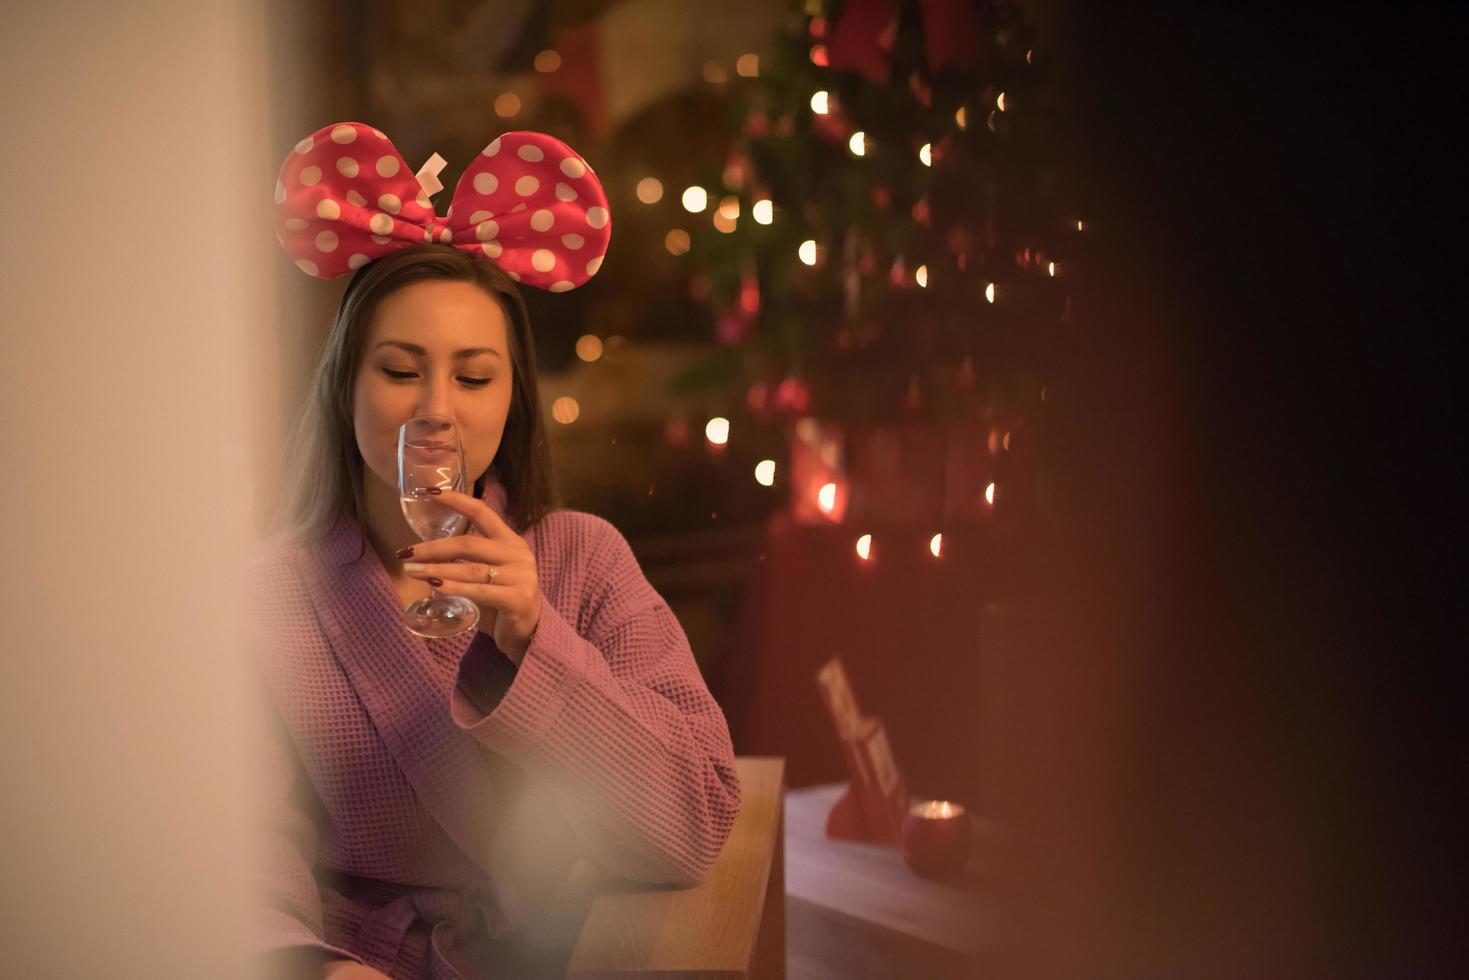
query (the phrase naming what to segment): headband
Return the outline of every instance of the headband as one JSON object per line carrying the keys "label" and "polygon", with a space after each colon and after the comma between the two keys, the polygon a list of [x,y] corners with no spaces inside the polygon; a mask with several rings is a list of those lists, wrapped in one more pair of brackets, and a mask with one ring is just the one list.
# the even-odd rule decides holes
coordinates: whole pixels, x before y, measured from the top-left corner
{"label": "headband", "polygon": [[299,142],[284,160],[275,188],[277,239],[289,257],[307,274],[329,281],[379,257],[415,245],[442,243],[495,263],[518,282],[559,293],[585,283],[599,270],[611,231],[607,200],[596,174],[569,146],[546,134],[524,131],[505,133],[487,145],[462,174],[445,217],[438,217],[430,198],[443,187],[436,176],[446,163],[436,152],[415,176],[385,134],[362,123],[327,125]]}

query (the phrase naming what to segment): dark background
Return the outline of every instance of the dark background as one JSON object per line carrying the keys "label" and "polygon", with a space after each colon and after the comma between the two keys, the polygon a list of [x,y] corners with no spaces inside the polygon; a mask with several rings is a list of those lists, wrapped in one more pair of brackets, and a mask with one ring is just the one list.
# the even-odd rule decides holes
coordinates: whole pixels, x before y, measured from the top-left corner
{"label": "dark background", "polygon": [[1057,520],[1069,550],[1056,573],[1045,649],[1073,656],[1036,656],[1013,776],[1037,842],[1024,871],[1033,939],[1020,963],[1035,975],[1145,976],[1216,975],[1447,976],[1458,971],[1460,832],[1446,805],[1463,777],[1461,690],[1451,666],[1462,654],[1458,478],[1464,441],[1454,418],[1462,363],[1456,240],[1462,233],[1463,32],[1443,7],[1038,4],[1045,28],[1064,38],[1074,154],[1092,200],[1098,244],[1079,275],[1069,388],[1059,402],[1048,457],[1067,503]]}

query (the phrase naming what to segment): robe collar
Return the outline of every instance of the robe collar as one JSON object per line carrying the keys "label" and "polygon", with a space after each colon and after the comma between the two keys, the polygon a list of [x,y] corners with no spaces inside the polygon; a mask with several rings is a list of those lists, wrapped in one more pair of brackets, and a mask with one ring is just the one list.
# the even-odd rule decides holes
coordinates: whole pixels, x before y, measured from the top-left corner
{"label": "robe collar", "polygon": [[[300,569],[319,622],[336,657],[379,734],[423,804],[470,859],[488,873],[495,821],[486,817],[497,809],[497,794],[483,749],[454,723],[449,710],[451,690],[442,683],[442,666],[435,671],[435,660],[449,660],[454,666],[451,677],[472,643],[493,643],[474,629],[455,637],[430,640],[411,634],[401,622],[399,598],[388,573],[357,521],[344,516],[326,538],[301,554]],[[504,518],[508,494],[500,482],[489,475],[481,498]]]}

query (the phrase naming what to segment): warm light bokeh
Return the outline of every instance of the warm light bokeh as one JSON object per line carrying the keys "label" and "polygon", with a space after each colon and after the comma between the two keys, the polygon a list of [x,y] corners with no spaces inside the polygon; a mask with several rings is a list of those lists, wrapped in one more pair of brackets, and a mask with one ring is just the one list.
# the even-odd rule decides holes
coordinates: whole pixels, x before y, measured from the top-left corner
{"label": "warm light bokeh", "polygon": [[497,96],[493,104],[494,112],[502,118],[513,118],[521,111],[522,102],[519,96],[514,93],[507,92]]}
{"label": "warm light bokeh", "polygon": [[596,361],[602,356],[604,348],[602,340],[595,335],[587,334],[579,338],[575,348],[577,356],[582,360],[588,362]]}
{"label": "warm light bokeh", "polygon": [[708,204],[708,194],[703,187],[695,185],[685,189],[682,194],[681,201],[684,208],[691,213],[699,213],[705,210]]}
{"label": "warm light bokeh", "polygon": [[818,504],[821,509],[826,512],[830,512],[835,508],[837,487],[835,483],[826,483],[821,486],[818,492]]}
{"label": "warm light bokeh", "polygon": [[641,203],[648,204],[654,204],[662,199],[664,190],[661,180],[650,176],[640,179],[636,187],[636,195]]}

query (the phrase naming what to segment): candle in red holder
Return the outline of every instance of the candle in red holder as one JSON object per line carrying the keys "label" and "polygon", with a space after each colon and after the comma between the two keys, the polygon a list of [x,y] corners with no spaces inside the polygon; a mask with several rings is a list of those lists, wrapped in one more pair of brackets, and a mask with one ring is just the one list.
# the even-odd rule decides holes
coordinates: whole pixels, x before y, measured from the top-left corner
{"label": "candle in red holder", "polygon": [[967,863],[972,840],[971,822],[963,805],[947,801],[925,801],[913,803],[904,818],[900,833],[900,848],[904,861],[915,873],[925,877],[944,877],[960,873]]}

